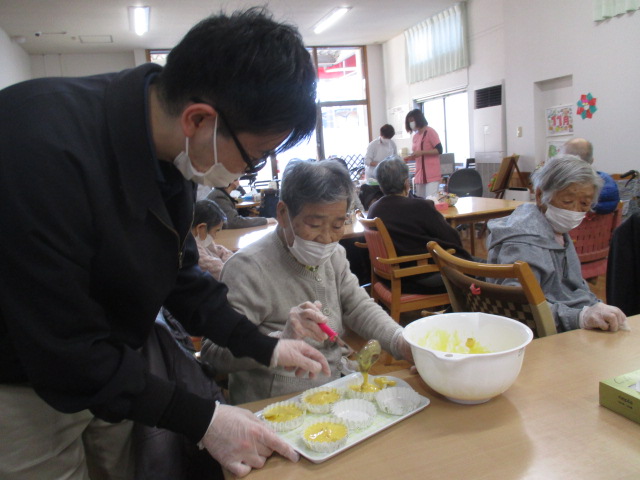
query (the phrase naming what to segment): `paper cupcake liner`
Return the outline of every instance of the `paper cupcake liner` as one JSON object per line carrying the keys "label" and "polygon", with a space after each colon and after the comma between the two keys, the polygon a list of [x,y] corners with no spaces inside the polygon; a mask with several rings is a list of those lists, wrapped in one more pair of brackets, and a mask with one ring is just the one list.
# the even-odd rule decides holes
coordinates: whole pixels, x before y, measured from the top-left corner
{"label": "paper cupcake liner", "polygon": [[[314,421],[306,426],[304,428],[301,435],[302,441],[306,447],[310,450],[321,453],[332,453],[345,445],[349,435],[349,429],[347,424],[339,419],[331,416],[327,416]],[[307,432],[319,424],[341,425],[346,431],[345,435],[341,438],[335,441],[316,441],[307,439]]]}
{"label": "paper cupcake liner", "polygon": [[420,403],[420,396],[413,389],[404,387],[389,387],[379,392],[376,396],[376,403],[382,412],[393,415],[403,415],[417,408]]}
{"label": "paper cupcake liner", "polygon": [[[320,414],[326,414],[330,413],[332,405],[341,400],[344,395],[344,391],[342,389],[334,387],[317,387],[308,390],[303,393],[301,397],[301,402],[304,407],[311,413]],[[338,394],[338,398],[335,401],[321,404],[308,403],[307,400],[309,397],[317,393],[326,392],[329,391],[334,391]]]}
{"label": "paper cupcake liner", "polygon": [[[271,428],[277,432],[283,432],[292,430],[302,425],[305,418],[305,407],[298,402],[292,401],[282,401],[270,405],[264,408],[262,414],[262,418]],[[275,421],[269,420],[264,416],[272,409],[280,407],[289,407],[287,406],[297,407],[300,411],[300,415],[289,420],[283,421]]]}
{"label": "paper cupcake liner", "polygon": [[[375,398],[378,391],[372,392],[363,392],[352,389],[351,386],[360,386],[363,382],[363,377],[360,375],[354,377],[350,380],[346,386],[345,390],[347,398],[352,399],[356,399],[365,400],[371,402],[375,402]],[[369,382],[375,385],[374,381],[374,377],[369,376]]]}
{"label": "paper cupcake liner", "polygon": [[368,401],[359,399],[351,399],[347,400],[343,400],[332,406],[332,415],[336,418],[345,422],[350,431],[363,429],[372,424],[376,414],[376,408],[374,404]]}

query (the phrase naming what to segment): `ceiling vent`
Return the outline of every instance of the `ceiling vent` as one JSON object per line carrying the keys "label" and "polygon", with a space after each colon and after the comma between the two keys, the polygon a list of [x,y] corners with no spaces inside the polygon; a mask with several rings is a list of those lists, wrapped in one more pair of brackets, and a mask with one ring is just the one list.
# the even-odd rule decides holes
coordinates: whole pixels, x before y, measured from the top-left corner
{"label": "ceiling vent", "polygon": [[493,86],[481,89],[475,91],[475,109],[480,109],[489,107],[502,105],[502,85]]}

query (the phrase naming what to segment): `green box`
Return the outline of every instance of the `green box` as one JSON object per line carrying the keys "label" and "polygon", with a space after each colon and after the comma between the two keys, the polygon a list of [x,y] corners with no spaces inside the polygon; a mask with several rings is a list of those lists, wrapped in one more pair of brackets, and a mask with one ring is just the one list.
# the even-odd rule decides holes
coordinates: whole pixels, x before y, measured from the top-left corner
{"label": "green box", "polygon": [[640,393],[636,388],[636,384],[640,379],[640,370],[628,373],[606,380],[600,382],[599,387],[599,400],[601,405],[640,424]]}

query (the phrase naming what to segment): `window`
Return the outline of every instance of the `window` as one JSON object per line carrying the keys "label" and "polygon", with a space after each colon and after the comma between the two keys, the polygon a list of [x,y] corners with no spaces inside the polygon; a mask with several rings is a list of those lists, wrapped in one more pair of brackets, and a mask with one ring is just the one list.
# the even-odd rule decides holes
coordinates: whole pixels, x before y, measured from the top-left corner
{"label": "window", "polygon": [[415,83],[448,73],[468,66],[469,62],[466,17],[466,2],[460,2],[405,31],[406,60],[407,76],[409,83]]}
{"label": "window", "polygon": [[364,47],[314,47],[309,50],[317,66],[318,76],[318,87],[317,91],[319,119],[313,139],[278,155],[278,171],[282,173],[287,163],[292,159],[320,159],[334,157],[345,157],[365,153],[370,140],[369,131],[368,97],[366,71],[366,56]]}
{"label": "window", "polygon": [[443,152],[454,153],[456,163],[463,163],[470,156],[469,133],[468,100],[467,91],[437,97],[427,100],[422,103],[422,110],[430,126],[435,129],[439,136],[443,147]]}

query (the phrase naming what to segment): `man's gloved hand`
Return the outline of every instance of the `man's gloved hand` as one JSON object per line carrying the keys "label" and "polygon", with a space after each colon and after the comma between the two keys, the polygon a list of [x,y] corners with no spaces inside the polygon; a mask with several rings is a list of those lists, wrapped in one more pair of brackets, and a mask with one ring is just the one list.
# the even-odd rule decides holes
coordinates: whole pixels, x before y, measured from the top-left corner
{"label": "man's gloved hand", "polygon": [[271,368],[281,366],[290,371],[295,370],[296,376],[302,376],[308,372],[310,378],[315,378],[320,371],[326,376],[330,376],[330,369],[326,358],[316,349],[301,340],[281,339],[278,342],[274,350],[270,365]]}
{"label": "man's gloved hand", "polygon": [[321,342],[327,339],[327,335],[318,327],[317,323],[326,323],[328,319],[321,311],[322,305],[317,301],[312,303],[308,301],[290,309],[289,316],[281,336],[281,338],[300,339],[307,337]]}
{"label": "man's gloved hand", "polygon": [[216,403],[217,405],[211,422],[200,444],[204,448],[224,467],[237,476],[242,477],[248,474],[252,468],[261,468],[269,456],[274,452],[280,453],[284,457],[295,462],[299,461],[299,456],[295,450],[279,437],[253,414],[249,411],[241,408]]}
{"label": "man's gloved hand", "polygon": [[627,330],[626,317],[624,313],[617,307],[599,302],[591,306],[584,307],[580,313],[579,318],[579,327],[585,329],[595,329],[608,330],[615,332],[619,329]]}

